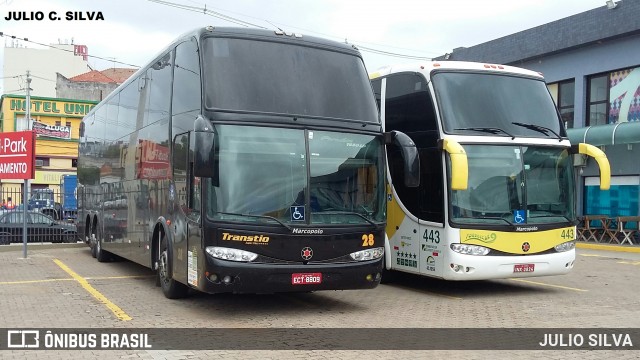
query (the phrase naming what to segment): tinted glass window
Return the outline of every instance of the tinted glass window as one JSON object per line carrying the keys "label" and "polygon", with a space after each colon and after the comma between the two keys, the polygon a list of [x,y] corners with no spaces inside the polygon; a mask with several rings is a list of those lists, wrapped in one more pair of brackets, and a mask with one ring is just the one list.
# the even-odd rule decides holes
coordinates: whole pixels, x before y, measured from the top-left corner
{"label": "tinted glass window", "polygon": [[171,101],[171,73],[172,53],[169,53],[157,60],[147,72],[147,78],[149,90],[149,95],[148,116],[150,124],[163,119],[168,119],[169,112],[169,108]]}
{"label": "tinted glass window", "polygon": [[122,135],[126,135],[131,133],[137,129],[143,127],[143,117],[141,113],[139,118],[138,116],[139,94],[136,81],[125,87],[120,93],[120,97],[118,117],[118,126]]}
{"label": "tinted glass window", "polygon": [[173,135],[187,131],[193,130],[193,124],[201,109],[201,90],[197,41],[193,38],[189,41],[183,42],[177,46],[174,70],[172,121]]}
{"label": "tinted glass window", "polygon": [[[500,136],[546,137],[557,138],[557,134],[564,135],[564,129],[561,125],[555,105],[544,81],[530,78],[493,74],[465,73],[442,73],[433,75],[433,83],[441,112],[443,127],[447,133],[470,135],[479,133],[479,128],[484,128],[488,133]],[[532,129],[531,124],[538,125]]]}
{"label": "tinted glass window", "polygon": [[401,74],[388,77],[386,82],[385,109],[385,122],[387,131],[394,130],[399,130],[407,133],[409,132],[435,130],[436,126],[435,114],[430,96],[425,79],[421,75],[410,73],[412,74]]}
{"label": "tinted glass window", "polygon": [[209,38],[204,41],[205,94],[206,106],[211,108],[305,116],[351,119],[373,122],[379,122],[370,83],[362,59],[354,55],[316,48],[281,43],[241,39]]}

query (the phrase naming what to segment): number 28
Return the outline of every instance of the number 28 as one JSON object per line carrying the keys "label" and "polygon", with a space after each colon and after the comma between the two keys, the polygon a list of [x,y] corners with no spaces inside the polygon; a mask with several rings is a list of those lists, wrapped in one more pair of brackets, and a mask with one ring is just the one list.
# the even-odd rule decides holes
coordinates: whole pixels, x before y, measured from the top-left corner
{"label": "number 28", "polygon": [[372,246],[374,245],[374,235],[372,234],[363,234],[362,237],[362,241],[363,241],[362,245],[363,247]]}

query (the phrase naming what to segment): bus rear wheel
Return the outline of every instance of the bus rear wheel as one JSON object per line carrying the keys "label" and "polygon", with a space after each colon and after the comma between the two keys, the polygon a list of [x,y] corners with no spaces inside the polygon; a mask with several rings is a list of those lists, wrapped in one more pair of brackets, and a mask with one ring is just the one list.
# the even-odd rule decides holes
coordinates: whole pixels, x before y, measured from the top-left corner
{"label": "bus rear wheel", "polygon": [[106,262],[110,260],[110,254],[106,251],[102,249],[101,243],[101,239],[97,237],[95,246],[96,258],[99,262]]}
{"label": "bus rear wheel", "polygon": [[160,249],[158,261],[158,279],[164,295],[170,299],[177,299],[186,297],[189,289],[186,285],[180,283],[172,278],[169,271],[171,253],[168,251],[166,238],[163,236],[160,242]]}

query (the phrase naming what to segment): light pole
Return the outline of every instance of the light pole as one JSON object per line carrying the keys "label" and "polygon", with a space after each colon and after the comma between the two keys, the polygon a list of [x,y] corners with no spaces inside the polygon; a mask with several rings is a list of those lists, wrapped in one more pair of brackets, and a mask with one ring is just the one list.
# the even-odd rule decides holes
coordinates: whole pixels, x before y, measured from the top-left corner
{"label": "light pole", "polygon": [[[23,197],[22,201],[23,207],[23,256],[26,260],[27,256],[27,216],[28,198],[30,191],[30,179],[24,179]],[[30,105],[30,82],[31,84],[30,72],[31,71],[27,70],[26,75],[26,79],[27,87],[26,85],[25,112],[25,116],[27,123],[27,130],[31,130]]]}

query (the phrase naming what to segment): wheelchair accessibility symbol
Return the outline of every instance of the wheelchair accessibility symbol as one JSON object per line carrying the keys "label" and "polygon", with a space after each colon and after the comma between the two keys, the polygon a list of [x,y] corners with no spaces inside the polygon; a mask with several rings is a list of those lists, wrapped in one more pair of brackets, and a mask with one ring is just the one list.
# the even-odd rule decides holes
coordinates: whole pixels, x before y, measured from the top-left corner
{"label": "wheelchair accessibility symbol", "polygon": [[291,206],[290,210],[291,216],[291,220],[294,221],[305,221],[305,207],[303,206]]}
{"label": "wheelchair accessibility symbol", "polygon": [[526,222],[526,214],[525,210],[515,210],[514,213],[514,223],[518,224],[522,224]]}

